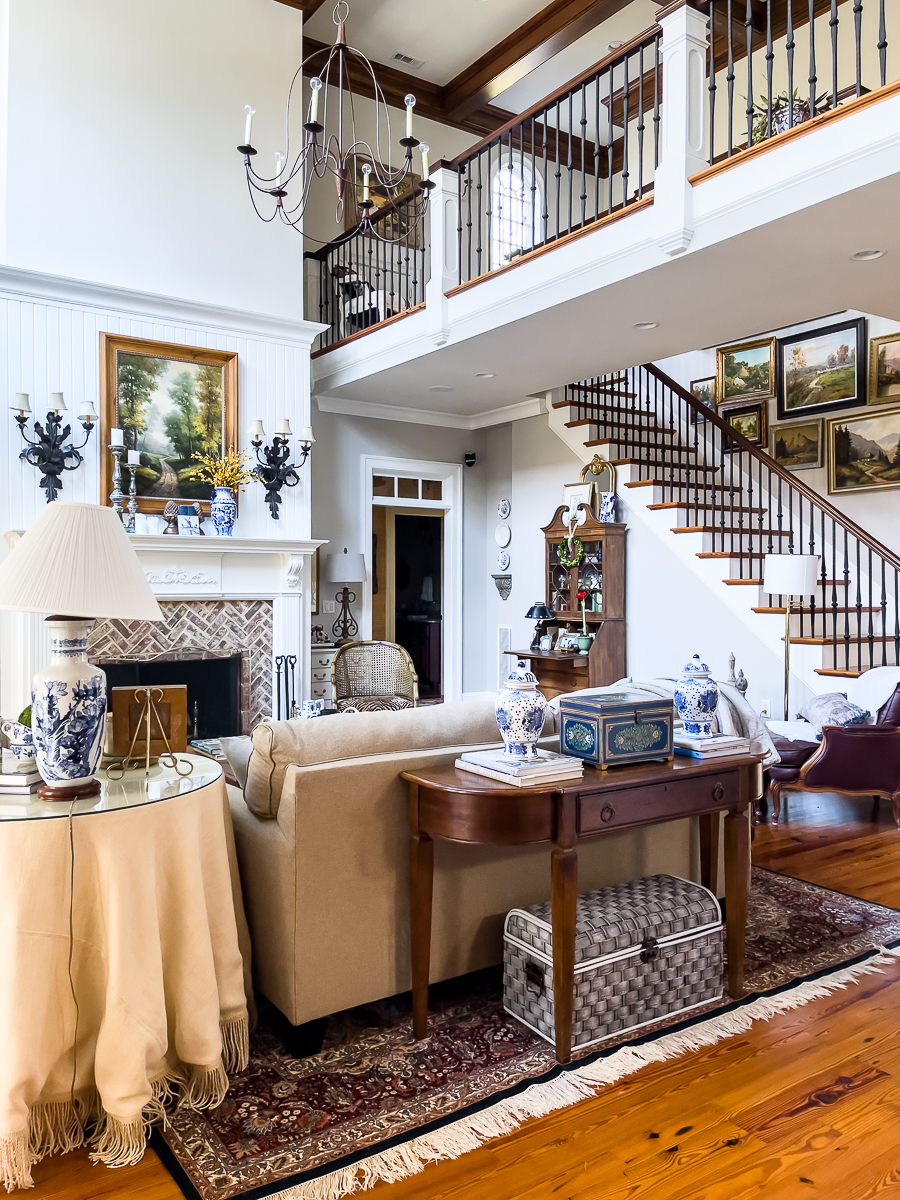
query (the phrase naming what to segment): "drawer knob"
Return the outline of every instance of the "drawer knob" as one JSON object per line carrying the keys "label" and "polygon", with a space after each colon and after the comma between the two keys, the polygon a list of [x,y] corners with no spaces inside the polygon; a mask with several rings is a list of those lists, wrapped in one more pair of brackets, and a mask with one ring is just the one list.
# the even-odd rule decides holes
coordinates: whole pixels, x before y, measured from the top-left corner
{"label": "drawer knob", "polygon": [[717,782],[714,787],[713,792],[713,797],[715,801],[720,802],[725,798],[725,787],[721,782]]}
{"label": "drawer knob", "polygon": [[615,810],[610,804],[605,804],[600,812],[601,822],[608,823],[615,818]]}

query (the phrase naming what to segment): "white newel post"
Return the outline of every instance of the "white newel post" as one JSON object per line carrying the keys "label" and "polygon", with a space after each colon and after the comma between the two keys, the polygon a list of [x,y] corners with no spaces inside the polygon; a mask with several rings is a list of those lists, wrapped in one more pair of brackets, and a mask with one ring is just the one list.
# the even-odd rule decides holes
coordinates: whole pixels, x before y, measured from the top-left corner
{"label": "white newel post", "polygon": [[654,208],[659,223],[658,244],[669,255],[679,254],[687,248],[693,235],[692,189],[687,177],[705,167],[706,62],[708,41],[708,17],[685,3],[661,14],[663,71],[662,156],[655,175]]}
{"label": "white newel post", "polygon": [[449,338],[448,304],[445,293],[458,283],[458,224],[459,220],[458,189],[458,174],[440,165],[431,174],[430,181],[436,185],[430,193],[429,210],[430,244],[430,275],[425,289],[427,330],[436,347],[444,346]]}

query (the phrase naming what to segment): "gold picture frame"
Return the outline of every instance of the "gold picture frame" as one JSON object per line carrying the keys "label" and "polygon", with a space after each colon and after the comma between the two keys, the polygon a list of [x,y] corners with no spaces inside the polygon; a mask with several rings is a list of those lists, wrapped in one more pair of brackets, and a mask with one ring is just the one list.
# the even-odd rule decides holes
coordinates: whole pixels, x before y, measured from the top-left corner
{"label": "gold picture frame", "polygon": [[788,424],[775,424],[770,428],[770,453],[776,464],[787,470],[796,471],[810,469],[821,469],[824,465],[824,423],[822,417]]}
{"label": "gold picture frame", "polygon": [[[869,339],[868,404],[892,403],[900,401],[900,331]],[[891,379],[887,378],[888,372],[879,369],[879,359],[884,359],[884,366],[889,362],[897,362],[897,368],[890,371]],[[889,387],[898,388],[893,392],[882,390]],[[888,360],[891,346],[894,352]]]}
{"label": "gold picture frame", "polygon": [[716,401],[719,406],[741,400],[750,401],[771,398],[775,393],[775,337],[770,337],[717,348]]}
{"label": "gold picture frame", "polygon": [[870,407],[828,420],[828,493],[834,495],[856,492],[886,490],[900,487],[900,407],[892,409]]}
{"label": "gold picture frame", "polygon": [[[124,429],[126,449],[142,450],[142,464],[137,473],[137,499],[141,513],[162,513],[168,500],[192,504],[198,500],[207,516],[209,511],[210,484],[185,478],[189,468],[199,466],[190,458],[195,449],[220,459],[236,442],[238,408],[238,353],[100,333],[100,386],[102,450],[101,503],[109,506],[114,459],[108,448],[112,427]],[[129,474],[123,467],[122,491],[127,492]],[[206,415],[208,428],[202,428]]]}

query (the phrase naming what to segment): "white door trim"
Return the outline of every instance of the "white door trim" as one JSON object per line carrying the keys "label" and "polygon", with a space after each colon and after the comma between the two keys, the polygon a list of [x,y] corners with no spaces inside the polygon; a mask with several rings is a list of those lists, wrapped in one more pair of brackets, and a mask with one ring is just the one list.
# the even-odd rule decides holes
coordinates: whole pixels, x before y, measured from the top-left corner
{"label": "white door trim", "polygon": [[[372,503],[385,503],[393,507],[432,507],[444,510],[444,577],[442,623],[443,694],[446,701],[459,701],[462,697],[462,597],[463,575],[462,520],[462,487],[463,473],[461,464],[367,455],[360,455],[363,552],[367,567],[367,578],[363,585],[358,621],[362,639],[372,638],[372,557]],[[438,502],[408,501],[373,497],[373,475],[403,475],[442,481],[442,500]]]}

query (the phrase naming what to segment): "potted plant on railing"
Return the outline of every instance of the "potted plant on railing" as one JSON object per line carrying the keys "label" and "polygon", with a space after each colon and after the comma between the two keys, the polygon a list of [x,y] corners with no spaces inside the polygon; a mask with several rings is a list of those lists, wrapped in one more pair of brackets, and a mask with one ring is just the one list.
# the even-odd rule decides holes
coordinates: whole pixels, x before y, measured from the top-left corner
{"label": "potted plant on railing", "polygon": [[248,482],[256,478],[255,473],[248,468],[248,460],[244,454],[231,448],[221,460],[196,452],[191,456],[202,464],[193,470],[193,476],[213,485],[210,506],[210,514],[217,536],[232,536],[236,517],[235,489],[243,489]]}
{"label": "potted plant on railing", "polygon": [[769,128],[770,120],[768,103],[755,103],[752,109],[753,115],[751,129],[751,144],[755,145],[764,141],[769,137],[778,135],[811,119],[812,114],[808,100],[797,99],[797,91],[795,88],[790,99],[786,90],[773,96],[771,111],[771,132]]}

